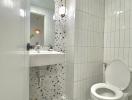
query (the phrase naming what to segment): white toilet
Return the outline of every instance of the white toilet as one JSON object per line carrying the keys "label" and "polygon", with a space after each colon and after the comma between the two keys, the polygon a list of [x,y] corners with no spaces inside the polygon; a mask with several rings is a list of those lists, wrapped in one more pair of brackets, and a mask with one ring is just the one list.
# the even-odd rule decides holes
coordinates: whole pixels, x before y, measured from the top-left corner
{"label": "white toilet", "polygon": [[[92,100],[128,100],[128,96],[132,95],[132,83],[131,78],[132,80],[131,76],[132,74],[127,65],[125,65],[122,61],[118,60],[116,60],[112,61],[109,65],[108,64],[104,72],[104,75],[105,83],[100,83],[94,84],[91,88],[91,96]],[[127,91],[128,90],[130,91]]]}

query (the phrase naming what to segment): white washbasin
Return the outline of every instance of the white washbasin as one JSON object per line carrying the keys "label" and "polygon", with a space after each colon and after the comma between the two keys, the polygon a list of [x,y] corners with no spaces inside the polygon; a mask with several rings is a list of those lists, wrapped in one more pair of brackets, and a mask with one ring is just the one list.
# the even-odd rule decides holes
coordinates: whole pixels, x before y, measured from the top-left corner
{"label": "white washbasin", "polygon": [[41,50],[38,52],[34,50],[30,50],[29,52],[30,58],[30,65],[31,67],[36,66],[42,66],[46,65],[59,64],[64,63],[64,53],[59,52],[55,51],[47,51]]}
{"label": "white washbasin", "polygon": [[29,53],[31,55],[35,55],[48,54],[63,54],[61,55],[65,54],[60,52],[54,51],[49,51],[39,50],[41,51],[30,50]]}

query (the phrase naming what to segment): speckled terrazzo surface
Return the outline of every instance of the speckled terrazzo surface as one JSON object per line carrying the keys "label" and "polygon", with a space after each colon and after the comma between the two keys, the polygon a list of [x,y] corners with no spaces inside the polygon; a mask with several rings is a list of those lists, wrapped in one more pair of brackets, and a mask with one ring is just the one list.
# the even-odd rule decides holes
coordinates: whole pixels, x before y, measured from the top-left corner
{"label": "speckled terrazzo surface", "polygon": [[35,67],[30,69],[30,100],[52,100],[60,98],[63,94],[64,88],[64,69],[63,71],[64,67],[60,64],[55,64],[57,65],[51,65],[39,67]]}

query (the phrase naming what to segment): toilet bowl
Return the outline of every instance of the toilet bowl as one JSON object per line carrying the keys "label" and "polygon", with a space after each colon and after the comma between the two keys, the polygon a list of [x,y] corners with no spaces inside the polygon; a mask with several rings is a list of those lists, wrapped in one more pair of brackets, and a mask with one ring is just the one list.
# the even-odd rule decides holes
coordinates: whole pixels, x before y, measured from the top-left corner
{"label": "toilet bowl", "polygon": [[[129,68],[121,61],[119,60],[115,60],[111,62],[106,68],[104,74],[105,79],[105,83],[100,83],[94,84],[91,88],[91,96],[92,100],[126,100],[128,99],[124,99],[127,98],[127,95],[123,93],[123,90],[127,89],[130,83],[130,72]],[[129,94],[128,92],[127,94]]]}
{"label": "toilet bowl", "polygon": [[115,87],[114,86],[103,83],[99,83],[92,86],[94,87],[91,88],[91,92],[95,97],[96,98],[98,99],[96,100],[117,100],[121,98],[122,98],[123,94],[122,92]]}

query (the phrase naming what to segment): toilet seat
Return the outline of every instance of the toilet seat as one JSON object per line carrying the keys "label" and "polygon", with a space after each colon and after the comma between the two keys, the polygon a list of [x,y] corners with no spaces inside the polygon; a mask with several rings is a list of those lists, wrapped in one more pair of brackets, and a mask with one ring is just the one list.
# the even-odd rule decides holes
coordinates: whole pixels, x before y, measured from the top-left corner
{"label": "toilet seat", "polygon": [[[117,100],[123,97],[123,92],[119,90],[119,89],[114,86],[104,83],[98,83],[94,85],[91,87],[91,93],[96,97],[102,100]],[[109,94],[105,96],[103,93],[102,95],[97,92],[100,88],[101,91],[101,88],[104,92],[105,94],[107,90],[107,93],[109,90],[109,93],[106,94]]]}

